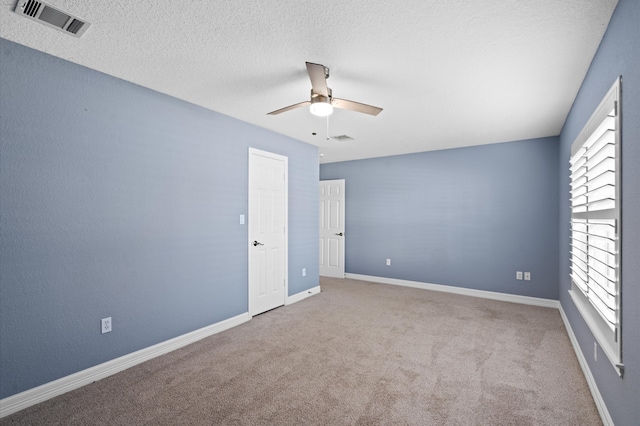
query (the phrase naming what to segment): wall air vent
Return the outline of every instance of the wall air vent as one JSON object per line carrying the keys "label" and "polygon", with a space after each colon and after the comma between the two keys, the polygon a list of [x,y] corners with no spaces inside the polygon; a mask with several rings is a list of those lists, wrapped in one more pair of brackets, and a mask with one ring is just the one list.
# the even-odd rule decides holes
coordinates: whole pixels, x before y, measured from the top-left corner
{"label": "wall air vent", "polygon": [[354,140],[355,139],[347,135],[340,135],[338,136],[332,136],[331,138],[341,142],[346,141]]}
{"label": "wall air vent", "polygon": [[19,0],[15,8],[14,12],[25,17],[44,24],[76,37],[80,37],[88,28],[91,24],[79,18],[62,11],[42,1],[30,0]]}

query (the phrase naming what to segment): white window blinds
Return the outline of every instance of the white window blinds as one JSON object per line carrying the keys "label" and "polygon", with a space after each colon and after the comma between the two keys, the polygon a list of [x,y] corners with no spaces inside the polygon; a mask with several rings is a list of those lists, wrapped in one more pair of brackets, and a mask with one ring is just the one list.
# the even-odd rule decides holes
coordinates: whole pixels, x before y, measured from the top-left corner
{"label": "white window blinds", "polygon": [[573,295],[577,305],[581,308],[579,301],[586,300],[591,308],[582,307],[580,311],[596,336],[602,338],[600,344],[617,367],[621,369],[620,338],[620,309],[621,303],[620,266],[620,79],[618,79],[585,126],[571,148],[570,168],[571,200],[571,245],[570,262],[572,289],[580,292],[583,297],[577,298]]}

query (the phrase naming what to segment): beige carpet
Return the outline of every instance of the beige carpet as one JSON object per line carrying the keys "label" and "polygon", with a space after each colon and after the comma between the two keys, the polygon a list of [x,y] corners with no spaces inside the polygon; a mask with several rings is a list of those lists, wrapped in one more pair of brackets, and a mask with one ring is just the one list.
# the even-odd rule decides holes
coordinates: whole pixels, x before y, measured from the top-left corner
{"label": "beige carpet", "polygon": [[601,421],[557,310],[394,286],[325,278],[321,279],[322,293],[290,306],[265,313],[244,324],[105,379],[2,419],[0,424],[47,425],[83,425],[98,424],[119,425],[158,424],[181,425],[392,425],[597,425]]}

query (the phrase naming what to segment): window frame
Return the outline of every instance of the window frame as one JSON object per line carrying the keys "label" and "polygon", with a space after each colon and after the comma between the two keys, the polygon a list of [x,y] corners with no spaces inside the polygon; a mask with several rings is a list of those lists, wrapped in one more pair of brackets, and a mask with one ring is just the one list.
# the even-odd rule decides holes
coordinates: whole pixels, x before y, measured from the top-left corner
{"label": "window frame", "polygon": [[[602,350],[614,367],[618,374],[622,377],[624,370],[622,354],[622,260],[621,254],[622,240],[622,167],[621,155],[622,123],[621,92],[622,78],[620,75],[615,81],[589,119],[571,146],[570,159],[570,166],[575,154],[580,151],[600,124],[605,120],[613,102],[613,109],[615,113],[615,205],[613,209],[602,210],[601,215],[597,212],[579,213],[573,211],[572,203],[574,195],[570,195],[571,226],[574,219],[585,219],[594,220],[601,219],[614,220],[616,237],[615,242],[616,277],[615,284],[615,322],[613,331],[604,317],[589,300],[587,296],[571,276],[571,287],[569,293],[575,305],[596,339]],[[570,226],[570,243],[574,242],[573,230]],[[574,265],[570,251],[569,256],[570,268]],[[573,185],[573,180],[570,172],[569,182]]]}

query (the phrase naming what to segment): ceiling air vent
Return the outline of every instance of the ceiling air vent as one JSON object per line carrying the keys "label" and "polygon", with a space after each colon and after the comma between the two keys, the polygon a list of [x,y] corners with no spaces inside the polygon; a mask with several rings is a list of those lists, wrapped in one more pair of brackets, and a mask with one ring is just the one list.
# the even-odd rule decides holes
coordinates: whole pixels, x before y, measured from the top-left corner
{"label": "ceiling air vent", "polygon": [[86,31],[91,24],[79,18],[62,11],[44,2],[32,0],[19,0],[14,11],[19,14],[25,17],[36,21],[74,36],[79,37]]}
{"label": "ceiling air vent", "polygon": [[348,141],[353,140],[355,139],[347,135],[340,135],[338,136],[332,136],[331,138],[341,142],[344,141]]}

